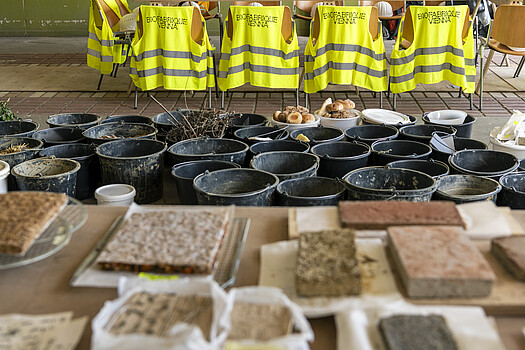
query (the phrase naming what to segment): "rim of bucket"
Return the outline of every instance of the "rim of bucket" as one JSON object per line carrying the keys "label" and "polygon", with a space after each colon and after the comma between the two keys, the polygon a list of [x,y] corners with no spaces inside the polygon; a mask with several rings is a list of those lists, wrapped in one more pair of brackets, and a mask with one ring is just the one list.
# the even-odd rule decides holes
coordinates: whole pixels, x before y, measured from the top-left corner
{"label": "rim of bucket", "polygon": [[[259,194],[269,189],[274,188],[278,185],[280,181],[278,177],[275,175],[266,171],[256,169],[246,168],[237,168],[235,169],[227,169],[217,170],[206,174],[206,173],[199,174],[193,181],[193,188],[197,191],[205,194],[209,196],[218,197],[224,197],[237,198],[244,197],[248,195],[254,195]],[[221,172],[227,172],[229,171],[236,171],[253,172],[264,173],[270,176],[274,179],[273,183],[261,189],[255,191],[245,192],[237,194],[222,194],[207,192],[201,189],[196,186],[196,182],[200,179],[205,176],[209,176],[209,174]]]}
{"label": "rim of bucket", "polygon": [[133,137],[118,137],[114,139],[109,139],[112,140],[119,140],[132,138],[133,139],[137,139],[150,137],[154,136],[158,133],[158,129],[151,125],[146,124],[142,123],[122,123],[118,121],[114,122],[109,122],[93,126],[83,131],[82,134],[84,137],[90,140],[98,140],[96,141],[104,140],[108,140],[107,138],[96,137],[88,136],[87,134],[98,128],[101,129],[112,125],[123,126],[127,126],[144,127],[147,129],[153,130],[152,131],[144,135]]}
{"label": "rim of bucket", "polygon": [[[467,116],[465,117],[465,121],[464,123],[456,125],[453,127],[457,129],[457,127],[467,126],[473,124],[477,119],[476,117],[471,115],[467,113]],[[422,120],[423,120],[425,124],[438,125],[445,125],[446,127],[446,124],[442,124],[436,123],[431,122],[429,118],[428,117],[428,113],[424,113],[422,116]],[[467,123],[466,120],[471,119]]]}
{"label": "rim of bucket", "polygon": [[[167,147],[167,152],[173,155],[177,156],[190,157],[194,156],[199,157],[212,155],[235,154],[241,154],[246,152],[249,150],[249,146],[245,143],[241,141],[233,139],[221,138],[209,138],[201,137],[197,138],[183,140],[175,143],[168,148]],[[194,154],[176,153],[172,150],[175,146],[179,147],[182,145],[192,142],[197,142],[201,140],[224,140],[228,142],[236,143],[243,146],[243,149],[238,151],[233,152],[221,153],[204,153]]]}
{"label": "rim of bucket", "polygon": [[[82,133],[80,128],[72,127],[68,127],[62,126],[60,127],[48,128],[35,131],[32,137],[33,138],[44,141],[44,143],[62,144],[67,143],[72,143],[77,142],[85,138]],[[75,138],[67,140],[49,140],[45,138],[45,134],[53,134],[53,133],[57,134],[61,131],[70,132],[73,136],[77,131],[78,135],[75,135]]]}
{"label": "rim of bucket", "polygon": [[[11,169],[11,174],[15,176],[27,178],[34,178],[47,179],[60,177],[78,172],[80,170],[81,166],[79,162],[75,160],[66,158],[38,158],[34,159],[31,159],[18,164]],[[69,171],[54,175],[36,176],[31,176],[23,175],[17,172],[20,167],[24,165],[43,162],[44,161],[59,161],[68,163],[72,163],[76,166]]]}
{"label": "rim of bucket", "polygon": [[[440,196],[453,199],[454,198],[463,199],[472,198],[472,201],[489,197],[498,193],[501,191],[502,187],[499,182],[493,179],[486,177],[468,174],[453,174],[447,175],[442,177],[439,182],[436,191]],[[474,179],[484,182],[489,182],[496,185],[495,189],[489,193],[473,195],[457,195],[453,196],[447,193],[442,191],[439,188],[440,182],[453,177],[459,178],[460,177]]]}
{"label": "rim of bucket", "polygon": [[[155,155],[162,154],[167,149],[167,145],[163,142],[157,140],[132,138],[133,139],[125,139],[117,140],[106,142],[96,147],[96,154],[100,157],[108,159],[122,160],[123,159],[140,159],[145,157],[149,157]],[[109,144],[120,143],[128,143],[130,142],[148,142],[163,145],[163,147],[161,150],[142,156],[131,156],[123,157],[111,156],[105,155],[100,153],[100,148],[105,147]]]}
{"label": "rim of bucket", "polygon": [[[19,132],[15,134],[0,134],[0,137],[24,137],[26,136],[20,136],[28,133],[32,133],[31,135],[39,129],[40,125],[38,122],[27,120],[15,120],[11,121],[3,121],[0,123],[5,124],[3,123],[15,124],[25,124],[23,123],[31,124],[35,127],[31,130]],[[25,137],[27,138],[31,138],[32,137]]]}
{"label": "rim of bucket", "polygon": [[[392,125],[382,124],[362,124],[364,125],[359,125],[348,128],[344,130],[344,136],[350,139],[361,140],[374,141],[387,140],[396,139],[399,135],[399,129]],[[377,127],[388,129],[394,131],[395,131],[394,135],[379,137],[381,138],[376,138],[362,137],[358,135],[349,135],[349,131],[353,129],[361,129],[363,130],[370,129],[370,127],[378,128]]]}
{"label": "rim of bucket", "polygon": [[2,177],[10,173],[10,165],[6,162],[2,160],[0,160],[0,177]]}
{"label": "rim of bucket", "polygon": [[[237,128],[233,133],[234,137],[241,141],[253,141],[258,142],[258,140],[250,140],[250,138],[267,137],[273,140],[284,140],[289,137],[290,133],[287,127],[279,128],[275,126],[255,125],[247,126]],[[257,130],[258,128],[261,132],[263,128],[265,130],[260,134],[249,136],[239,136],[243,131],[250,130]],[[270,133],[275,136],[279,136],[279,138],[272,139],[270,136],[266,136]]]}
{"label": "rim of bucket", "polygon": [[[450,170],[450,167],[445,163],[441,161],[433,159],[427,159],[429,160],[421,159],[401,159],[399,160],[393,161],[385,165],[385,167],[392,167],[392,164],[397,165],[401,163],[411,162],[416,163],[432,163],[437,165],[443,168],[446,172],[445,174],[437,175],[431,175],[429,176],[436,177],[441,177],[449,174]],[[404,168],[405,169],[414,170],[416,169],[407,168]],[[395,168],[403,168],[401,165]]]}
{"label": "rim of bucket", "polygon": [[[496,150],[480,149],[467,149],[463,150],[457,151],[453,154],[449,156],[449,163],[453,169],[467,174],[473,175],[477,175],[479,174],[491,176],[491,175],[495,175],[495,176],[508,173],[508,172],[512,172],[518,168],[520,163],[518,159],[514,155],[510,153]],[[512,156],[515,160],[515,164],[511,167],[507,169],[499,171],[491,172],[475,171],[463,168],[454,163],[453,160],[455,156],[462,153],[467,153],[465,152],[476,153],[482,153],[494,152],[499,153],[503,156]]]}
{"label": "rim of bucket", "polygon": [[314,159],[316,161],[312,165],[307,168],[297,172],[291,173],[271,173],[277,176],[289,176],[295,174],[301,174],[309,172],[313,169],[318,169],[320,162],[320,157],[314,154],[295,151],[269,151],[271,152],[266,152],[255,155],[250,161],[250,168],[263,171],[268,172],[267,170],[263,170],[261,169],[255,168],[253,164],[255,160],[267,156],[271,153],[272,154],[288,154],[299,155],[309,157]]}
{"label": "rim of bucket", "polygon": [[30,151],[33,151],[41,149],[45,143],[41,140],[27,137],[0,137],[0,142],[15,140],[21,142],[21,143],[25,143],[37,141],[39,144],[33,147],[27,148],[21,151],[7,154],[0,155],[1,156],[8,156],[14,154],[18,154]]}
{"label": "rim of bucket", "polygon": [[[342,195],[347,190],[345,183],[332,178],[315,176],[313,177],[305,177],[289,179],[280,182],[277,186],[276,190],[280,195],[285,196],[289,198],[300,199],[306,199],[313,198],[328,199],[336,197]],[[323,180],[330,180],[328,182],[332,182],[340,184],[342,186],[342,190],[334,194],[319,196],[301,196],[291,195],[287,193],[284,193],[279,190],[282,184],[285,184],[291,182],[306,181],[310,181],[314,182],[319,179]]]}
{"label": "rim of bucket", "polygon": [[255,155],[268,152],[281,152],[285,150],[280,151],[274,150],[255,153],[253,150],[254,146],[265,144],[275,144],[279,143],[280,144],[299,145],[302,147],[306,147],[304,151],[298,151],[296,152],[306,153],[311,150],[309,149],[311,148],[309,144],[305,142],[297,142],[296,140],[283,139],[279,139],[275,140],[267,141],[262,141],[254,143],[253,145],[249,146],[250,153],[254,155]]}
{"label": "rim of bucket", "polygon": [[[455,143],[456,140],[464,141],[462,140],[470,140],[476,142],[485,146],[485,150],[488,149],[488,145],[485,143],[481,141],[475,139],[464,137],[459,137],[455,135],[451,135]],[[449,154],[438,150],[431,144],[430,145],[430,146],[432,150],[441,154]],[[472,150],[477,149],[482,150],[484,149],[478,148],[463,148],[465,149],[458,150],[455,152],[459,151],[464,150]]]}
{"label": "rim of bucket", "polygon": [[[363,142],[353,141],[355,142],[339,141],[332,142],[326,142],[320,143],[311,147],[311,152],[316,155],[322,159],[339,160],[343,161],[347,160],[351,160],[364,158],[370,156],[371,152],[371,149],[369,145]],[[323,154],[316,152],[316,148],[321,148],[328,145],[333,145],[335,144],[352,145],[364,147],[368,150],[364,153],[352,156],[333,156],[325,153]]]}
{"label": "rim of bucket", "polygon": [[390,143],[395,142],[395,144],[409,144],[416,145],[421,147],[421,145],[425,146],[427,150],[425,153],[417,154],[417,156],[421,157],[426,156],[431,154],[432,150],[428,144],[421,142],[413,140],[403,140],[395,139],[393,140],[380,140],[373,142],[370,146],[371,150],[377,154],[384,156],[391,157],[389,158],[396,157],[405,157],[409,159],[411,158],[414,159],[414,155],[401,155],[388,153],[384,153],[384,151],[379,151],[374,149],[374,146],[384,143]]}
{"label": "rim of bucket", "polygon": [[[131,114],[129,115],[111,115],[106,117],[101,123],[108,123],[113,122],[112,119],[123,118],[135,118],[143,120],[148,124],[152,124],[153,122],[152,118],[148,117],[149,116],[135,115]],[[129,123],[131,122],[124,121],[122,122]],[[135,122],[136,123],[138,123],[145,124],[140,122]]]}
{"label": "rim of bucket", "polygon": [[[62,127],[81,127],[95,123],[97,124],[101,122],[102,118],[101,116],[95,114],[87,113],[64,113],[60,114],[57,114],[48,116],[46,123],[51,126]],[[58,124],[52,120],[57,117],[64,116],[71,116],[73,115],[87,115],[96,117],[95,120],[88,122],[83,123],[63,124]]]}
{"label": "rim of bucket", "polygon": [[290,137],[295,140],[298,135],[311,132],[321,132],[324,130],[332,130],[337,136],[332,137],[328,139],[319,140],[315,138],[309,142],[318,143],[334,141],[338,141],[345,137],[344,131],[338,128],[332,127],[327,127],[323,126],[321,127],[306,127],[295,129],[290,131]]}
{"label": "rim of bucket", "polygon": [[90,153],[86,155],[70,156],[69,154],[66,159],[82,160],[87,159],[96,155],[96,149],[93,145],[80,143],[75,143],[73,144],[59,144],[44,148],[39,152],[40,156],[45,157],[53,156],[53,154],[46,155],[44,151],[53,151],[59,149],[65,149],[72,150],[76,148],[89,149]]}
{"label": "rim of bucket", "polygon": [[[227,165],[231,165],[233,167],[228,168],[213,170],[214,171],[228,169],[240,168],[242,167],[238,164],[233,162],[221,160],[214,160],[207,159],[203,160],[195,160],[183,162],[173,165],[171,171],[171,175],[177,179],[183,179],[188,180],[196,178],[194,177],[187,177],[181,176],[176,174],[175,171],[183,167],[196,164],[211,163],[219,163]],[[199,175],[201,174],[196,174]]]}
{"label": "rim of bucket", "polygon": [[[231,127],[236,128],[241,128],[247,126],[247,127],[252,126],[263,126],[268,122],[268,118],[263,115],[254,113],[236,113],[232,119],[231,120]],[[255,124],[243,124],[247,121],[246,120],[253,116],[256,120],[258,118],[261,120]],[[246,116],[245,120],[241,123],[235,123],[235,121],[244,118],[242,117]]]}
{"label": "rim of bucket", "polygon": [[[440,132],[445,133],[451,135],[457,135],[457,129],[451,126],[438,124],[417,124],[415,125],[407,125],[400,128],[399,131],[401,135],[418,139],[428,139],[432,138],[432,134],[435,132]],[[443,130],[433,130],[431,135],[418,135],[407,133],[406,130],[412,130],[417,128],[424,129],[428,129],[435,128]],[[450,131],[452,131],[451,133],[446,130]]]}
{"label": "rim of bucket", "polygon": [[506,174],[500,177],[499,182],[499,183],[502,187],[502,188],[506,189],[506,190],[514,193],[525,194],[525,191],[521,191],[517,190],[513,187],[505,185],[503,182],[505,180],[510,177],[521,176],[525,177],[525,171],[518,171],[520,172],[515,172]]}
{"label": "rim of bucket", "polygon": [[399,196],[403,196],[407,194],[426,193],[435,191],[438,185],[438,181],[437,181],[432,177],[422,172],[416,170],[395,168],[390,168],[379,166],[374,166],[370,167],[365,167],[353,170],[343,176],[343,179],[347,185],[355,189],[370,193],[378,192],[383,195],[386,194],[391,194],[395,191],[391,189],[374,189],[370,188],[362,187],[352,184],[348,181],[348,177],[352,174],[367,170],[374,169],[383,169],[393,171],[404,171],[411,172],[427,177],[432,181],[432,185],[421,189],[394,190],[398,193],[403,193]]}

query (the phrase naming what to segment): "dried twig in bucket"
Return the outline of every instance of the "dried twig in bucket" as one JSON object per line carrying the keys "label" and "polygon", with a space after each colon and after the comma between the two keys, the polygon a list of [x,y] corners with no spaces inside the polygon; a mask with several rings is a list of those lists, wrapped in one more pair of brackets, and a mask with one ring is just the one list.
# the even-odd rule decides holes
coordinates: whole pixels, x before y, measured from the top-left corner
{"label": "dried twig in bucket", "polygon": [[[150,97],[165,110],[168,114],[177,124],[181,124],[171,113],[168,109],[159,102],[154,96],[150,94]],[[181,114],[183,118],[187,124],[189,128],[196,137],[197,135],[193,128],[189,122],[184,114]]]}
{"label": "dried twig in bucket", "polygon": [[[192,128],[195,133],[195,137],[206,137],[219,138],[223,137],[226,131],[227,127],[231,126],[231,121],[234,117],[235,112],[224,112],[219,110],[210,109],[206,110],[189,110],[185,116],[188,123]],[[192,133],[188,133],[188,128],[185,124],[180,127],[172,128],[168,133],[167,137],[172,141],[176,142],[190,138],[192,138]]]}

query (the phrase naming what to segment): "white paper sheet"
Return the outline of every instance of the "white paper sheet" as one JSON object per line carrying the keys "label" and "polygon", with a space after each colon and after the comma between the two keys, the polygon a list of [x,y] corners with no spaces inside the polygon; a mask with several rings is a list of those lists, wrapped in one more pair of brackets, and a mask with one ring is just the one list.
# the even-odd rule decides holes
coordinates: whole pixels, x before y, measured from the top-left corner
{"label": "white paper sheet", "polygon": [[481,307],[441,306],[416,306],[403,301],[389,303],[385,300],[385,305],[356,307],[340,312],[336,315],[337,338],[338,350],[358,349],[363,350],[385,350],[377,325],[381,318],[399,314],[409,314],[426,315],[435,314],[443,316],[460,350],[501,350],[505,348],[496,330],[490,323]]}
{"label": "white paper sheet", "polygon": [[73,312],[64,312],[62,313],[39,315],[30,315],[12,314],[0,316],[0,349],[7,350],[22,350],[27,349],[36,350],[43,349],[50,350],[54,349],[59,350],[69,350],[75,349],[83,332],[88,319],[87,317],[83,317],[73,320]]}
{"label": "white paper sheet", "polygon": [[307,317],[320,317],[331,315],[345,307],[362,304],[375,304],[377,300],[388,301],[403,299],[397,288],[385,254],[384,245],[380,239],[356,239],[357,253],[361,261],[367,261],[361,264],[362,292],[361,296],[337,297],[300,297],[296,295],[295,278],[296,258],[298,246],[296,241],[283,241],[261,246],[261,263],[259,277],[259,285],[270,286],[281,288],[289,298],[300,306]]}

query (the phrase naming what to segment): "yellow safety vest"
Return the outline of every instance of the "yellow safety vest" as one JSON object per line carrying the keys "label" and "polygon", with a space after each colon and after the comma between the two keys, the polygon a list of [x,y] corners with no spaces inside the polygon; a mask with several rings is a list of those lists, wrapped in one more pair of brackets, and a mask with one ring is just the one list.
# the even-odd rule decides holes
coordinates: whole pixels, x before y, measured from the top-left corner
{"label": "yellow safety vest", "polygon": [[401,23],[401,29],[396,41],[391,57],[390,86],[392,93],[398,93],[413,90],[418,83],[431,84],[447,80],[452,84],[462,87],[465,93],[474,93],[476,75],[475,62],[475,51],[471,25],[464,43],[462,37],[465,18],[468,14],[468,6],[412,6],[408,9],[411,13],[413,26],[414,40],[410,47],[405,50],[400,49],[406,14]]}
{"label": "yellow safety vest", "polygon": [[273,88],[297,88],[299,83],[299,49],[297,35],[294,27],[290,43],[286,42],[281,32],[284,10],[284,6],[267,6],[263,7],[243,6],[230,6],[233,29],[233,38],[228,37],[226,30],[223,38],[219,68],[218,79],[219,88],[223,91],[249,83],[255,86]]}
{"label": "yellow safety vest", "polygon": [[305,51],[305,67],[304,90],[308,93],[313,93],[325,89],[329,83],[336,84],[350,84],[374,91],[386,91],[388,83],[385,50],[381,30],[375,41],[369,29],[371,6],[356,7],[334,6],[321,6],[317,7],[319,23],[319,34],[314,46],[314,34],[312,30]]}
{"label": "yellow safety vest", "polygon": [[[93,0],[91,0],[90,11],[89,15],[88,38],[87,63],[89,67],[100,70],[101,74],[110,74],[113,69],[113,63],[122,64],[126,59],[126,48],[121,44],[114,44],[115,37],[111,28],[103,12],[99,10]],[[119,7],[114,1],[106,0],[106,2],[120,19],[122,16]],[[97,18],[102,18],[102,22],[97,24]],[[124,5],[128,7],[126,0],[121,0]]]}
{"label": "yellow safety vest", "polygon": [[150,90],[161,86],[169,90],[204,90],[215,85],[212,52],[213,48],[209,41],[204,20],[200,14],[195,20],[202,21],[203,31],[202,45],[192,39],[191,32],[194,10],[194,6],[174,7],[142,6],[139,13],[143,28],[142,33],[138,24],[132,44],[133,53],[131,61],[131,76],[135,85],[143,90]]}

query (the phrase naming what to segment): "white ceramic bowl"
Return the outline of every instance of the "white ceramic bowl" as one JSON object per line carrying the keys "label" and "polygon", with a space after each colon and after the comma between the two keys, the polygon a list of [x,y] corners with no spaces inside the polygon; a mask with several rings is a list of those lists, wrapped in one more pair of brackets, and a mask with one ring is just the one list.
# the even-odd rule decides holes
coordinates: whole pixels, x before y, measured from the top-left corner
{"label": "white ceramic bowl", "polygon": [[440,110],[438,111],[434,111],[427,114],[429,121],[436,124],[447,125],[459,125],[463,124],[466,117],[467,117],[467,113],[463,111],[457,110]]}
{"label": "white ceramic bowl", "polygon": [[309,123],[294,124],[281,122],[277,121],[272,118],[270,120],[270,125],[273,126],[277,126],[281,128],[287,127],[287,130],[290,131],[297,129],[299,129],[309,127],[317,127],[320,123],[320,117],[316,115],[314,115],[315,118],[315,122]]}
{"label": "white ceramic bowl", "polygon": [[353,117],[347,118],[334,118],[319,116],[315,116],[320,118],[320,124],[325,127],[330,127],[337,128],[343,131],[351,127],[358,125],[361,119],[361,114],[358,110],[352,109],[357,114]]}

